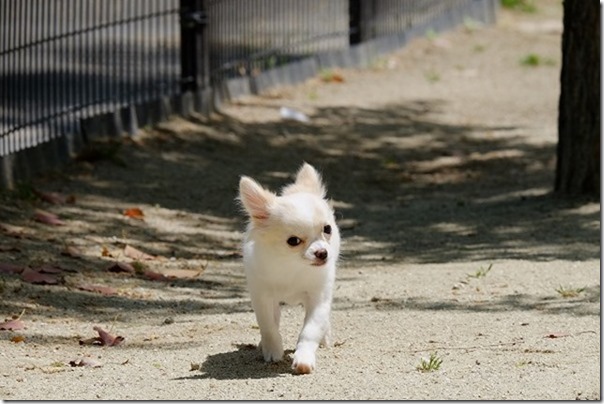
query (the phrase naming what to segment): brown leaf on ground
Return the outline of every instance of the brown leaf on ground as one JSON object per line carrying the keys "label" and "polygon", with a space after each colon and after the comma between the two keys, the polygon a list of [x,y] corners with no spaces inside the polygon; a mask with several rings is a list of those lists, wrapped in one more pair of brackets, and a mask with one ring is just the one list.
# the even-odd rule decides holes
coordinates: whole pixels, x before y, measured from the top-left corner
{"label": "brown leaf on ground", "polygon": [[14,343],[18,343],[25,342],[25,337],[21,335],[15,335],[9,340]]}
{"label": "brown leaf on ground", "polygon": [[81,290],[95,293],[99,293],[103,295],[109,296],[118,294],[117,289],[108,286],[100,285],[85,284],[81,284],[76,286],[77,289]]}
{"label": "brown leaf on ground", "polygon": [[18,318],[17,319],[13,319],[0,323],[0,330],[7,330],[12,331],[21,330],[26,328],[24,322]]}
{"label": "brown leaf on ground", "polygon": [[547,335],[543,337],[546,338],[553,339],[567,337],[571,335],[567,333],[558,332],[553,333],[547,334]]}
{"label": "brown leaf on ground", "polygon": [[334,72],[332,73],[328,73],[322,76],[321,79],[323,82],[330,83],[328,82],[342,83],[346,80],[344,78],[340,73]]}
{"label": "brown leaf on ground", "polygon": [[172,279],[190,279],[197,278],[203,271],[202,269],[198,270],[184,269],[166,269],[161,272],[166,277]]}
{"label": "brown leaf on ground", "polygon": [[135,260],[153,260],[157,258],[157,257],[148,254],[135,248],[130,246],[131,245],[126,245],[124,248],[124,255]]}
{"label": "brown leaf on ground", "polygon": [[143,270],[143,275],[150,280],[157,281],[166,281],[170,279],[163,274],[158,272],[157,272],[149,270]]}
{"label": "brown leaf on ground", "polygon": [[73,367],[101,367],[102,365],[103,364],[93,359],[85,357],[81,357],[76,359],[69,362],[69,365]]}
{"label": "brown leaf on ground", "polygon": [[48,274],[58,274],[62,272],[62,269],[58,267],[50,265],[41,265],[43,266],[32,268],[35,270],[41,273]]}
{"label": "brown leaf on ground", "polygon": [[133,274],[136,272],[134,267],[131,264],[122,262],[117,262],[112,263],[106,270],[110,272],[119,273],[124,272]]}
{"label": "brown leaf on ground", "polygon": [[25,268],[25,266],[12,264],[8,263],[4,263],[0,262],[0,273],[18,274],[22,273]]}
{"label": "brown leaf on ground", "polygon": [[28,267],[26,267],[21,274],[21,279],[26,282],[36,284],[43,284],[54,285],[59,283],[59,279],[55,275],[42,273]]}
{"label": "brown leaf on ground", "polygon": [[99,333],[100,340],[102,341],[102,345],[113,346],[115,346],[121,343],[124,339],[123,337],[119,336],[113,336],[101,328],[102,327],[95,326],[92,328]]}
{"label": "brown leaf on ground", "polygon": [[109,251],[107,248],[108,247],[103,246],[102,248],[101,255],[103,257],[113,257],[113,256]]}
{"label": "brown leaf on ground", "polygon": [[115,346],[120,344],[125,339],[120,336],[113,336],[98,326],[94,326],[93,328],[100,336],[78,341],[80,345],[88,345],[111,346]]}
{"label": "brown leaf on ground", "polygon": [[65,224],[57,215],[43,210],[39,209],[35,210],[33,218],[37,221],[42,223],[51,225],[60,226]]}
{"label": "brown leaf on ground", "polygon": [[143,211],[139,208],[130,208],[128,209],[127,209],[122,212],[124,216],[134,219],[139,220],[143,220],[144,222],[144,215]]}
{"label": "brown leaf on ground", "polygon": [[46,192],[34,189],[33,192],[42,200],[52,204],[58,205],[65,204],[67,201],[67,197],[61,194],[54,192]]}

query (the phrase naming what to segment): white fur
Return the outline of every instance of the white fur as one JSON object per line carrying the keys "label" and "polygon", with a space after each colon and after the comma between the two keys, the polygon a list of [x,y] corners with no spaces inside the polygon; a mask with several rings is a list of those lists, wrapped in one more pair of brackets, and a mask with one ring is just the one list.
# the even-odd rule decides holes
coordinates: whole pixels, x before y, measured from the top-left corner
{"label": "white fur", "polygon": [[[297,342],[292,367],[296,373],[308,373],[315,369],[315,353],[320,343],[329,344],[332,292],[340,246],[340,237],[332,209],[325,199],[325,188],[317,171],[306,162],[298,172],[294,183],[284,188],[281,194],[277,195],[263,188],[249,177],[241,177],[239,197],[250,219],[243,246],[243,261],[252,304],[261,333],[261,347],[265,361],[280,361],[283,357],[283,345],[279,331],[280,303],[302,304],[306,312],[303,326]],[[288,239],[298,237],[302,242],[296,246],[288,245]],[[325,226],[330,226],[331,234],[327,234]]]}

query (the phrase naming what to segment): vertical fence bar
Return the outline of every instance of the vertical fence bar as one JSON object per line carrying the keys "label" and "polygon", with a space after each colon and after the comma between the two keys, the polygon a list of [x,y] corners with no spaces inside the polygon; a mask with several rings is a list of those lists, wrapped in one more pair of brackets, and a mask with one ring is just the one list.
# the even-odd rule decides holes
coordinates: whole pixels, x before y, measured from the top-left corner
{"label": "vertical fence bar", "polygon": [[[118,59],[114,63],[114,67],[115,77],[119,77],[117,89],[117,96],[119,101],[120,107],[123,107],[124,103],[126,72],[125,62],[126,58],[124,32],[124,24],[116,24],[114,30],[114,40],[117,46]],[[116,15],[120,15],[124,18],[125,13],[123,12],[124,8],[124,1],[117,3]]]}
{"label": "vertical fence bar", "polygon": [[[155,15],[149,23],[149,36],[153,36],[152,40],[148,48],[148,62],[150,63],[149,70],[149,76],[150,90],[149,97],[152,99],[159,99],[159,84],[157,71],[157,67],[162,59],[163,53],[161,47],[153,53],[152,44],[159,44],[159,37],[155,37],[160,33],[160,26],[159,22],[161,17]],[[154,14],[160,10],[157,0],[152,1],[151,9]]]}
{"label": "vertical fence bar", "polygon": [[[7,68],[8,58],[4,53],[8,48],[8,30],[5,25],[0,32],[0,52],[2,52],[2,57],[0,57],[0,85],[4,92],[4,94],[0,95],[0,158],[6,154],[6,133],[11,124],[6,122],[9,120],[9,106],[6,101],[6,95],[9,90],[8,87],[8,70]],[[8,2],[3,0],[0,4],[0,21],[7,21],[8,7]]]}
{"label": "vertical fence bar", "polygon": [[[67,18],[68,21],[67,26],[67,31],[72,33],[67,39],[66,46],[68,50],[67,69],[69,73],[69,82],[73,84],[68,87],[68,95],[71,105],[75,104],[77,96],[77,73],[79,61],[77,57],[77,36],[73,34],[76,30],[77,24],[76,20],[77,12],[77,0],[71,0],[68,8],[69,10]],[[72,125],[72,131],[77,130],[72,123],[76,120],[75,115],[72,111],[69,115],[70,122]]]}
{"label": "vertical fence bar", "polygon": [[[79,40],[77,45],[78,49],[78,59],[77,82],[77,86],[80,90],[76,105],[82,105],[86,97],[86,90],[87,84],[84,80],[84,75],[87,68],[87,46],[86,35],[83,31],[85,24],[86,6],[85,8],[84,0],[79,0],[79,9],[78,26],[80,33],[77,37]],[[83,118],[80,110],[80,119]],[[84,133],[84,137],[88,134]]]}
{"label": "vertical fence bar", "polygon": [[182,79],[181,88],[182,92],[203,90],[209,88],[209,51],[206,30],[207,23],[206,0],[180,0],[181,24],[181,75]]}
{"label": "vertical fence bar", "polygon": [[92,102],[89,116],[93,116],[102,114],[103,108],[100,95],[102,76],[102,70],[101,66],[103,62],[101,58],[100,47],[101,49],[101,30],[99,26],[102,19],[103,0],[95,0],[92,5],[91,10],[91,18],[90,22],[91,34],[91,41],[92,63],[91,70],[92,94],[89,101]]}
{"label": "vertical fence bar", "polygon": [[[135,103],[139,104],[144,101],[146,91],[142,88],[145,83],[145,75],[146,71],[145,62],[143,55],[146,48],[146,44],[145,31],[146,21],[137,18],[135,34],[135,67],[137,71],[135,82],[135,93],[136,99]],[[136,3],[135,17],[138,17],[145,14],[147,3],[148,5],[148,0],[139,1],[137,0]]]}
{"label": "vertical fence bar", "polygon": [[349,45],[355,45],[360,43],[362,38],[361,31],[361,0],[349,0]]}
{"label": "vertical fence bar", "polygon": [[[24,81],[20,78],[17,82],[18,87],[16,95],[19,100],[19,106],[18,110],[20,115],[22,115],[19,120],[19,127],[24,123],[24,117],[27,116],[27,106],[25,102],[27,92],[29,87],[28,85],[28,81],[23,85]],[[26,60],[27,54],[25,49],[21,49],[18,51],[19,57],[19,61],[16,72],[26,72],[27,67]],[[27,9],[29,4],[25,1],[19,2],[19,10],[18,21],[24,21]],[[20,48],[25,42],[25,36],[26,24],[22,24],[19,30],[17,41],[17,44]],[[22,135],[23,131],[20,130],[15,134],[17,147],[21,149],[24,145],[24,139]]]}
{"label": "vertical fence bar", "polygon": [[[52,35],[56,37],[50,40],[49,53],[47,60],[47,69],[49,69],[50,78],[49,83],[52,96],[52,104],[56,109],[60,110],[61,102],[61,86],[59,73],[60,71],[57,65],[57,55],[59,51],[58,39],[56,38],[57,34],[60,34],[61,25],[55,24],[54,23],[59,17],[61,9],[61,1],[51,1],[52,7],[49,13],[49,27],[52,31]],[[55,117],[47,124],[42,124],[38,126],[42,132],[42,140],[45,142],[51,139],[55,136],[58,123],[60,117]]]}

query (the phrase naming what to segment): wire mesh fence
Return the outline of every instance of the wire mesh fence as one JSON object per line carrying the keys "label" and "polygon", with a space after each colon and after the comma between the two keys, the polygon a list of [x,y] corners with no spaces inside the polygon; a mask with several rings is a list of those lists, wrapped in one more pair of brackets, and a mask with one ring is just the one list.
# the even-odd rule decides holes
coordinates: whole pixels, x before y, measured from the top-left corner
{"label": "wire mesh fence", "polygon": [[167,93],[179,91],[180,70],[178,62],[180,41],[178,23],[178,1],[65,0],[41,1],[31,0],[2,0],[0,4],[0,80],[0,157],[79,129],[79,122],[83,118],[100,114]]}
{"label": "wire mesh fence", "polygon": [[[178,100],[189,92],[217,92],[225,82],[235,79],[257,91],[263,74],[292,63],[312,59],[307,75],[314,71],[314,58],[320,61],[322,55],[342,55],[376,39],[395,36],[419,26],[426,28],[439,18],[458,14],[485,22],[494,21],[498,0],[129,0],[0,0],[0,177],[12,176],[20,165],[8,158],[24,150],[61,138],[86,135],[85,123],[88,118],[113,114],[118,131],[123,130],[128,120],[136,119],[136,113],[129,113],[133,108],[160,99]],[[213,101],[206,98],[194,103],[196,108]]]}

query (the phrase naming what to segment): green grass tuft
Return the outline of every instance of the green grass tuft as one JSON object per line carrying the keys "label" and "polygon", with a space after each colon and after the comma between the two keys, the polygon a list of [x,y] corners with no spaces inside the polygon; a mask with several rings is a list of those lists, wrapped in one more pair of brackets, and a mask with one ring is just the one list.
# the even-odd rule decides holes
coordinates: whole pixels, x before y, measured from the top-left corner
{"label": "green grass tuft", "polygon": [[492,268],[493,264],[490,264],[486,269],[482,267],[474,273],[472,274],[468,274],[466,275],[470,278],[475,278],[477,279],[485,277],[489,272]]}
{"label": "green grass tuft", "polygon": [[436,352],[432,352],[434,353],[430,353],[429,359],[421,358],[419,364],[416,369],[421,372],[428,373],[426,372],[431,372],[439,370],[442,363],[442,359],[438,357]]}
{"label": "green grass tuft", "polygon": [[527,13],[535,13],[537,10],[537,8],[532,0],[501,0],[502,7],[507,9],[519,11]]}
{"label": "green grass tuft", "polygon": [[571,298],[578,297],[581,293],[585,291],[586,287],[580,288],[568,288],[561,285],[555,290],[564,298]]}

